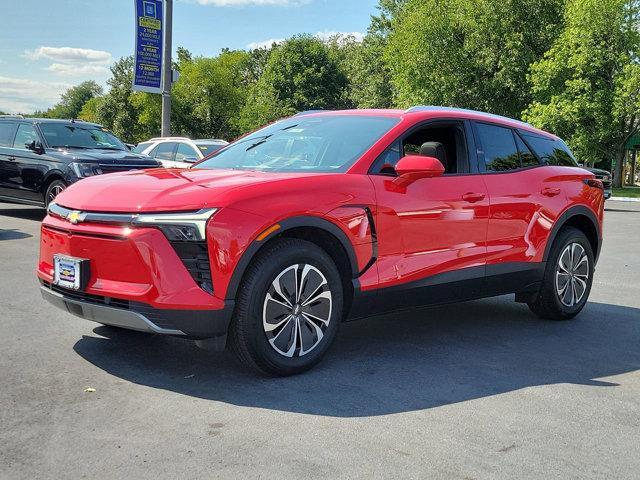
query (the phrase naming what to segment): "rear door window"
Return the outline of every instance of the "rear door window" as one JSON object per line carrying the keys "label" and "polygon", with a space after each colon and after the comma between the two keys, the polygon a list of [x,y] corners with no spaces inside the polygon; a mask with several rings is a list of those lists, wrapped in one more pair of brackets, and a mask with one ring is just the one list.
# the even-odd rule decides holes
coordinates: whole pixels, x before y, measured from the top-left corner
{"label": "rear door window", "polygon": [[11,122],[5,121],[0,123],[0,147],[8,147],[12,146],[15,133],[16,132],[17,122]]}
{"label": "rear door window", "polygon": [[176,155],[176,161],[183,162],[194,162],[198,160],[198,156],[194,148],[189,145],[185,143],[179,143],[177,148]]}
{"label": "rear door window", "polygon": [[555,140],[551,138],[544,137],[526,132],[521,132],[524,139],[533,149],[535,154],[539,157],[541,161],[544,165],[561,166],[568,166],[573,167],[577,165],[572,153],[566,144],[561,140]]}
{"label": "rear door window", "polygon": [[524,167],[528,167],[539,166],[540,164],[538,160],[518,134],[514,132],[517,145],[520,154],[521,166]]}
{"label": "rear door window", "polygon": [[494,125],[480,123],[476,123],[477,132],[484,154],[486,172],[499,172],[513,170],[520,168],[519,152],[511,129]]}
{"label": "rear door window", "polygon": [[166,142],[158,145],[155,151],[154,158],[161,160],[172,161],[174,160],[174,156],[176,144],[175,142]]}

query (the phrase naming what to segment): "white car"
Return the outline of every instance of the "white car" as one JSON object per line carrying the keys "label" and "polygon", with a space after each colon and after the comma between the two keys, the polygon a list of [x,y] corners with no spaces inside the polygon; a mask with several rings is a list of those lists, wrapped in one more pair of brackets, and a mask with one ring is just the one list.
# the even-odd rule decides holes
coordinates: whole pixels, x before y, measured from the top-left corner
{"label": "white car", "polygon": [[162,166],[166,168],[189,168],[192,164],[201,160],[212,153],[229,144],[226,141],[217,139],[204,139],[194,140],[184,137],[159,137],[138,144],[133,150],[133,152],[147,155],[161,162]]}

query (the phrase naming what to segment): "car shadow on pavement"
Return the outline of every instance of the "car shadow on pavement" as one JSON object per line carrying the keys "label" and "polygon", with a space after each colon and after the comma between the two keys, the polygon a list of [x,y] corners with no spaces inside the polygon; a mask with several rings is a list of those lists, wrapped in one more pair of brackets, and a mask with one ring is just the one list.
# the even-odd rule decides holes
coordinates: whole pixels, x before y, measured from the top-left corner
{"label": "car shadow on pavement", "polygon": [[16,229],[10,229],[8,230],[4,229],[0,229],[0,241],[7,240],[18,240],[22,239],[31,238],[32,235],[22,232]]}
{"label": "car shadow on pavement", "polygon": [[0,208],[0,216],[6,216],[41,222],[46,215],[46,210],[43,208]]}
{"label": "car shadow on pavement", "polygon": [[216,353],[199,350],[193,342],[103,327],[94,328],[95,336],[84,336],[73,348],[83,358],[112,375],[131,382],[195,397],[237,405],[316,415],[340,417],[364,417],[426,409],[512,391],[538,385],[569,383],[614,388],[617,384],[599,379],[640,369],[640,309],[590,302],[577,320],[566,322],[539,321],[526,307],[501,297],[446,306],[414,310],[343,324],[336,343],[322,362],[310,372],[290,378],[269,378],[257,375],[240,367],[229,352]]}

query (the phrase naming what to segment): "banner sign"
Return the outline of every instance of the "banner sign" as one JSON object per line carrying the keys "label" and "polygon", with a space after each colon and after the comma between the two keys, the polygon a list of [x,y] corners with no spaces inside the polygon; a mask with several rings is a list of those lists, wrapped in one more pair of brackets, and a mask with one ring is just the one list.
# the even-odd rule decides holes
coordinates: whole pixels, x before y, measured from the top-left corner
{"label": "banner sign", "polygon": [[135,0],[135,32],[136,38],[133,90],[155,93],[162,93],[163,26],[163,0]]}

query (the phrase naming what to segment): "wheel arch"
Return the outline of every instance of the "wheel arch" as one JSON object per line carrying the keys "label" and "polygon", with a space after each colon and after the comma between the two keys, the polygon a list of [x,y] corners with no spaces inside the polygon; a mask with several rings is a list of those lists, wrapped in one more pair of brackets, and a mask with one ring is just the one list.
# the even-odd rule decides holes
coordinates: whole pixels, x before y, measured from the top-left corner
{"label": "wheel arch", "polygon": [[598,219],[594,212],[585,206],[580,205],[576,205],[564,211],[556,221],[549,235],[545,249],[544,256],[544,260],[546,263],[552,247],[559,232],[565,227],[574,227],[581,231],[585,234],[591,245],[594,254],[594,258],[597,262],[602,242],[601,232]]}
{"label": "wheel arch", "polygon": [[352,302],[354,290],[358,285],[357,277],[359,272],[357,259],[354,249],[347,236],[340,227],[328,220],[313,216],[297,216],[276,223],[280,227],[262,239],[258,238],[251,243],[238,262],[227,288],[226,299],[235,299],[248,267],[255,256],[270,243],[279,238],[297,238],[309,241],[319,246],[333,259],[342,277],[345,305],[344,304],[345,317],[348,312]]}

